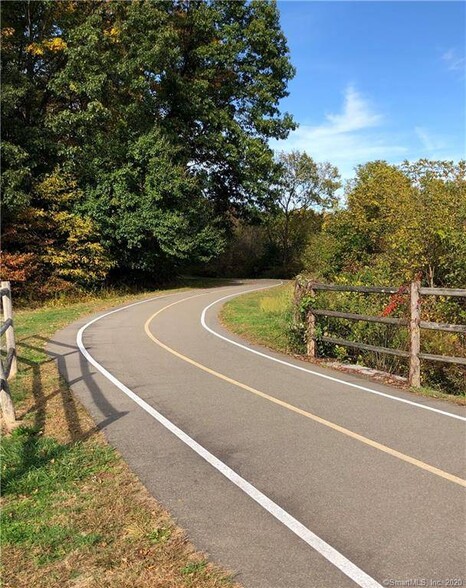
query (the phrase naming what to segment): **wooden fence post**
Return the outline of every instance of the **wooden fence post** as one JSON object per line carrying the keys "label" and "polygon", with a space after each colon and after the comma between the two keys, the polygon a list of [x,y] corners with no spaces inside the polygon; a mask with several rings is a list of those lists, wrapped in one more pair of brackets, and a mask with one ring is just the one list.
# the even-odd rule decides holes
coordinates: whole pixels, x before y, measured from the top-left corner
{"label": "wooden fence post", "polygon": [[[7,353],[12,350],[11,366],[8,375],[10,378],[15,376],[17,372],[17,364],[16,347],[14,329],[13,324],[6,332],[6,345]],[[13,314],[11,292],[11,286],[9,281],[2,281],[0,284],[1,289],[5,289],[9,291],[2,296],[3,316],[3,320],[6,321],[10,318],[13,322]]]}
{"label": "wooden fence post", "polygon": [[5,373],[4,371],[2,362],[0,360],[0,405],[5,423],[9,429],[13,428],[16,422],[16,415]]}
{"label": "wooden fence post", "polygon": [[[4,369],[2,360],[0,358],[0,406],[6,426],[11,430],[16,423],[16,415],[7,380],[7,375]],[[6,331],[6,345],[7,357],[11,349],[13,354],[11,361],[10,374],[15,376],[17,369],[16,352],[15,339],[12,325]],[[2,295],[3,317],[4,321],[12,318],[11,290],[9,281],[1,281],[0,288],[8,291]]]}
{"label": "wooden fence post", "polygon": [[[307,327],[306,336],[307,334],[307,356],[312,358],[316,358],[316,347],[315,334],[316,316],[313,312],[312,305],[311,308],[307,313],[306,317]],[[307,290],[312,299],[315,297],[315,292],[312,287]]]}
{"label": "wooden fence post", "polygon": [[420,360],[419,353],[420,355],[420,289],[421,285],[420,280],[416,280],[411,283],[410,310],[410,321],[409,325],[410,343],[410,359],[408,384],[411,386],[418,387],[421,385]]}

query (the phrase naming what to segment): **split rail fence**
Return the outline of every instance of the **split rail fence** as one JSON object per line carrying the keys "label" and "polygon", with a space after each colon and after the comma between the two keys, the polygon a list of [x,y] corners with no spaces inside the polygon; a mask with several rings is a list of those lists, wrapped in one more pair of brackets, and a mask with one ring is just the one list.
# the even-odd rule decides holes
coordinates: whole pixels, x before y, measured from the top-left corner
{"label": "split rail fence", "polygon": [[5,423],[10,427],[16,422],[16,418],[15,411],[8,384],[8,380],[16,375],[17,371],[17,362],[16,347],[13,316],[11,289],[10,282],[3,280],[0,284],[0,295],[2,303],[3,315],[3,320],[0,329],[0,342],[5,334],[6,344],[6,353],[0,357],[0,405]]}
{"label": "split rail fence", "polygon": [[[312,300],[319,291],[348,292],[355,292],[367,294],[399,294],[401,289],[397,287],[355,286],[316,283],[311,281],[303,281],[298,279],[295,284],[295,304],[298,305],[303,295],[307,295],[311,300],[310,308],[307,309],[306,320],[307,355],[313,358],[317,357],[317,340],[340,346],[354,348],[393,355],[409,359],[409,371],[408,382],[410,386],[419,387],[421,383],[421,360],[435,361],[462,365],[466,365],[466,358],[430,354],[421,352],[421,333],[422,329],[466,334],[466,325],[441,323],[421,320],[421,296],[441,296],[466,298],[466,289],[436,288],[422,287],[420,281],[413,281],[410,285],[410,318],[397,318],[381,316],[372,316],[322,309],[312,308]],[[317,337],[316,332],[317,319],[322,316],[351,320],[408,327],[410,344],[409,351],[384,347],[326,336]]]}

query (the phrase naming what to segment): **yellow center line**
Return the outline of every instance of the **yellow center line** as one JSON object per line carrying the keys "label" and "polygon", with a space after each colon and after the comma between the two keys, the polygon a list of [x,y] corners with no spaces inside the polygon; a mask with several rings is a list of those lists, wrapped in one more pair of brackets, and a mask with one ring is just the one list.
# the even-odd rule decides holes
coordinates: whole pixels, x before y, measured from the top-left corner
{"label": "yellow center line", "polygon": [[212,369],[184,355],[165,344],[155,337],[150,330],[149,325],[156,317],[173,306],[194,297],[190,296],[181,300],[171,303],[154,313],[146,322],[144,328],[147,336],[159,346],[175,356],[205,372],[244,390],[309,419],[365,444],[417,467],[461,486],[466,487],[466,480],[444,471],[431,465],[398,451],[352,431],[348,429],[295,406],[238,381]]}

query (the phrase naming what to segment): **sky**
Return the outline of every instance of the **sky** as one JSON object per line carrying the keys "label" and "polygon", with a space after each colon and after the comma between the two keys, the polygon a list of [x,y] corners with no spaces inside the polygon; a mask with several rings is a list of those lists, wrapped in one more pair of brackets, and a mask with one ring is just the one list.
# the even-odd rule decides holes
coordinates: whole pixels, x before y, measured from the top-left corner
{"label": "sky", "polygon": [[292,62],[298,71],[289,85],[290,95],[281,102],[281,109],[292,114],[300,126],[284,141],[272,141],[271,146],[277,150],[304,150],[317,161],[329,161],[338,167],[344,179],[353,177],[355,165],[381,158],[391,163],[422,158],[459,160],[466,158],[465,104],[466,100],[465,51],[466,3],[443,1],[390,1],[297,1],[286,0],[278,2],[282,28],[288,40]]}

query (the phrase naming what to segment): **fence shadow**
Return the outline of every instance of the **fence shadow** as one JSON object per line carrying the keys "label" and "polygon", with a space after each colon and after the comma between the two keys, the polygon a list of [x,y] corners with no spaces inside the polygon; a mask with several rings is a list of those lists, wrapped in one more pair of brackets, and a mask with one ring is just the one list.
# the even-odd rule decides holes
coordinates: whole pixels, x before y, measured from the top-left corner
{"label": "fence shadow", "polygon": [[[106,399],[92,372],[88,363],[80,353],[77,347],[38,335],[34,335],[18,341],[18,359],[21,373],[31,371],[31,390],[33,403],[22,415],[23,419],[28,414],[33,414],[33,429],[40,431],[46,426],[47,413],[51,404],[59,396],[69,439],[71,443],[87,440],[94,434],[127,414],[119,411]],[[78,407],[78,402],[71,392],[70,386],[79,382],[83,382],[89,391],[96,406],[104,418],[92,426],[86,426],[86,421],[90,422],[91,418],[83,418],[84,413]],[[67,363],[72,355],[79,355],[80,376],[73,379],[69,377],[68,367]],[[45,350],[48,359],[31,359],[21,352],[22,349],[33,352],[44,353],[44,347],[47,342],[60,351]],[[49,392],[51,375],[47,367],[56,362],[59,374],[58,384]]]}

